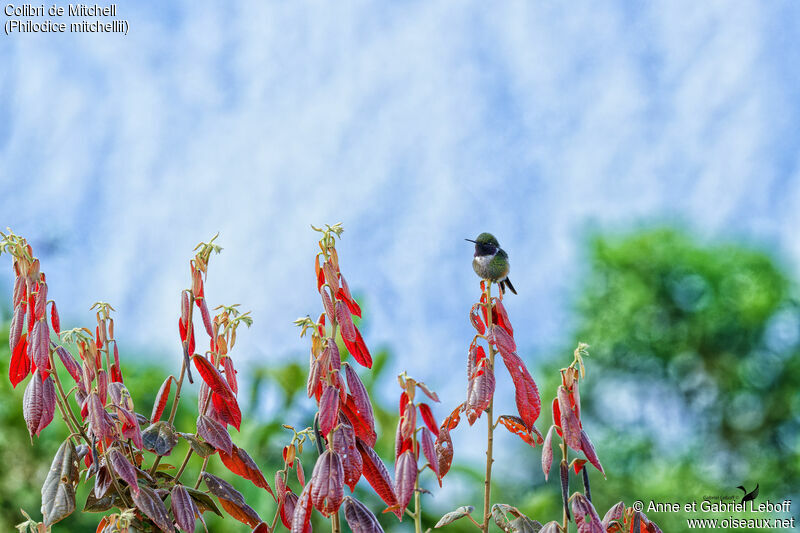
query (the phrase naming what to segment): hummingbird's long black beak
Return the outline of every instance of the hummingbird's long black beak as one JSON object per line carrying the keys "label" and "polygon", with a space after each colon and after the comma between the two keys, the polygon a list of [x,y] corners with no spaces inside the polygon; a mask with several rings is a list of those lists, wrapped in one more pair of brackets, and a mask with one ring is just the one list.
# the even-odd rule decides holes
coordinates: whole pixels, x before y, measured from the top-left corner
{"label": "hummingbird's long black beak", "polygon": [[466,239],[464,240],[469,242],[476,243],[477,245],[476,241],[475,241],[471,239]]}

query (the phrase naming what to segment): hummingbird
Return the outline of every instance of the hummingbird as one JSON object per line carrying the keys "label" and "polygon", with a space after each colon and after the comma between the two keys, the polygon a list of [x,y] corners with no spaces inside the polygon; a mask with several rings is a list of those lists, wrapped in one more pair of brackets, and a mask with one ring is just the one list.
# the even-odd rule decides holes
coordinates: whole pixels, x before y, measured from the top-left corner
{"label": "hummingbird", "polygon": [[507,276],[510,269],[508,258],[508,254],[501,248],[498,241],[492,234],[484,232],[479,235],[476,240],[464,239],[475,244],[475,249],[473,261],[473,268],[477,275],[483,279],[489,280],[498,283],[502,294],[507,287],[512,293],[517,294],[517,293]]}

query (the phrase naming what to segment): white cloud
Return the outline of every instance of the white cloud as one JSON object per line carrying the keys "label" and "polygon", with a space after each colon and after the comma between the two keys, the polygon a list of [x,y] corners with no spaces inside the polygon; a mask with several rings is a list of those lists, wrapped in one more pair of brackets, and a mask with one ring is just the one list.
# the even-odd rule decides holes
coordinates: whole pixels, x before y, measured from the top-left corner
{"label": "white cloud", "polygon": [[778,64],[798,21],[762,4],[658,2],[641,7],[512,3],[491,7],[412,2],[388,6],[365,2],[344,5],[244,3],[233,6],[187,2],[120,4],[121,15],[131,20],[130,36],[6,36],[0,84],[6,133],[0,135],[3,223],[39,242],[55,240],[59,248],[44,260],[54,294],[68,319],[89,321],[88,305],[101,298],[120,309],[119,334],[127,347],[172,348],[178,365],[176,321],[179,289],[187,284],[187,260],[194,244],[220,230],[224,253],[212,261],[208,292],[213,303],[239,302],[254,313],[256,325],[240,337],[242,358],[275,358],[306,349],[290,322],[295,316],[319,312],[312,281],[315,236],[307,224],[343,221],[347,230],[339,252],[350,285],[364,294],[369,312],[369,342],[394,346],[409,371],[442,389],[449,380],[437,375],[444,360],[459,370],[470,336],[466,313],[477,292],[467,238],[490,229],[511,253],[513,279],[521,295],[507,300],[521,346],[551,349],[566,335],[569,293],[579,282],[579,237],[588,224],[622,224],[653,216],[682,217],[713,234],[755,234],[785,249],[796,263],[800,252],[793,234],[800,200],[796,158],[798,137],[790,116],[798,116],[798,80]]}

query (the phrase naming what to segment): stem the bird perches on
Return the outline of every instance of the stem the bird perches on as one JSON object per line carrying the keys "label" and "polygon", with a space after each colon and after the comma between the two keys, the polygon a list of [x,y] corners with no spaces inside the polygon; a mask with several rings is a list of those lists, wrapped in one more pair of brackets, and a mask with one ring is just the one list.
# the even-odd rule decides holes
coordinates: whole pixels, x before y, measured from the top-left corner
{"label": "stem the bird perches on", "polygon": [[[491,514],[491,478],[493,458],[493,432],[494,428],[493,409],[493,397],[486,410],[487,418],[487,434],[486,467],[484,485],[484,510],[482,528],[483,533],[488,533]],[[486,297],[487,323],[487,331],[491,332],[493,319],[492,312],[491,281],[487,281],[485,292]],[[490,341],[489,346],[489,369],[493,373],[496,351]]]}

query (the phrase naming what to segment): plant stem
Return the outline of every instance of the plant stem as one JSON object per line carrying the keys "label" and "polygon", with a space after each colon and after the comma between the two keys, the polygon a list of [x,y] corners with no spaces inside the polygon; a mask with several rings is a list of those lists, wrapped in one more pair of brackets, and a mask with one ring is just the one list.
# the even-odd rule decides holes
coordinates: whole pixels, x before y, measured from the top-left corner
{"label": "plant stem", "polygon": [[52,369],[51,374],[53,375],[57,391],[57,397],[60,401],[58,404],[65,422],[71,433],[80,434],[91,447],[91,441],[86,434],[82,424],[80,424],[69,406],[68,398],[64,391],[60,378],[57,371],[52,351],[49,353],[50,365]]}
{"label": "plant stem", "polygon": [[107,451],[104,445],[102,453],[105,463],[105,467],[109,469],[113,484],[122,501],[126,508],[132,508],[133,506],[129,504],[121,487],[114,472],[113,471],[107,456]]}
{"label": "plant stem", "polygon": [[[168,420],[169,425],[173,425],[177,410],[177,408],[181,395],[182,386],[187,369],[186,365],[187,361],[185,356],[182,361],[181,369],[179,377],[176,381],[176,390]],[[192,321],[195,298],[192,292],[188,290],[189,296],[189,310],[187,319],[186,340],[181,344],[184,350],[188,349],[188,341],[193,332],[193,323]],[[158,455],[155,460],[149,472],[151,476],[154,474],[163,456]],[[184,465],[179,473],[181,473],[192,452],[191,447],[184,461]]]}
{"label": "plant stem", "polygon": [[[486,455],[487,459],[486,464],[484,495],[484,505],[483,524],[482,528],[483,533],[488,533],[491,513],[490,511],[491,501],[491,478],[493,459],[493,432],[494,428],[493,409],[493,396],[486,411],[487,419],[487,444]],[[491,281],[487,281],[487,286],[485,292],[486,297],[487,323],[487,332],[491,335],[492,323],[493,319],[492,312]],[[496,352],[492,344],[489,342],[489,370],[493,372]]]}
{"label": "plant stem", "polygon": [[[280,514],[280,504],[276,508],[275,514],[273,518],[272,523],[270,527],[270,531],[275,531],[275,526],[276,528],[278,518]],[[288,483],[288,471],[289,469],[288,464],[285,460],[283,470],[284,484]],[[280,503],[285,496],[285,494],[280,494],[282,495],[278,495],[278,503]]]}
{"label": "plant stem", "polygon": [[[568,503],[566,499],[564,499],[563,504],[563,511],[562,515],[563,523],[562,530],[564,533],[568,533],[569,527]],[[568,452],[566,444],[563,438],[561,443],[562,457],[562,461],[561,465],[567,464]],[[568,479],[569,475],[569,471],[567,468],[566,473]],[[565,496],[561,497],[565,498]],[[563,467],[562,470],[563,473]]]}
{"label": "plant stem", "polygon": [[209,461],[209,457],[205,457],[204,460],[200,473],[194,487],[196,490],[199,487],[202,479],[202,477],[206,470]]}
{"label": "plant stem", "polygon": [[[419,479],[420,472],[418,469],[414,487],[414,499],[415,509],[413,515],[415,527],[415,533],[422,533],[422,521],[421,498]],[[417,434],[416,430],[413,434],[413,448],[417,454],[419,449],[417,438]]]}

